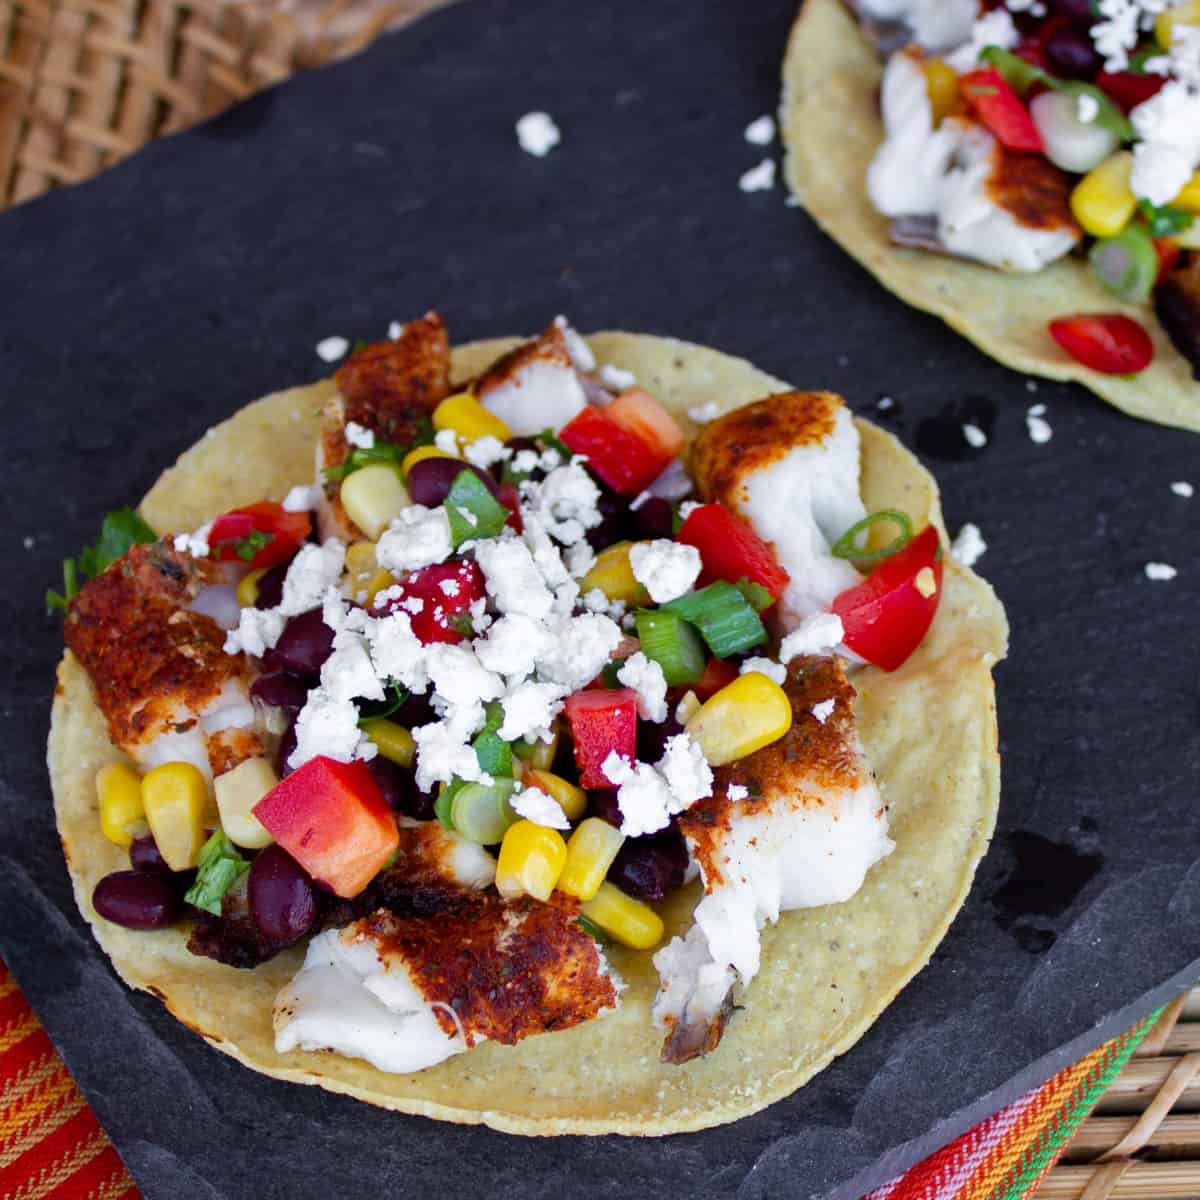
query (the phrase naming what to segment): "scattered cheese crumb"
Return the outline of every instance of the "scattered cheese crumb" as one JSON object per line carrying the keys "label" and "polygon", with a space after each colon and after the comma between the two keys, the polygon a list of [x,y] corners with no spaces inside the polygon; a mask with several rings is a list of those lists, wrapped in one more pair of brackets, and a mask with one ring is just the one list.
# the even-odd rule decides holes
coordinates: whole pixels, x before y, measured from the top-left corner
{"label": "scattered cheese crumb", "polygon": [[393,341],[397,340],[403,336],[405,328],[403,324],[397,321],[392,321],[389,325],[387,335],[389,339]]}
{"label": "scattered cheese crumb", "polygon": [[743,173],[739,179],[739,189],[745,193],[750,193],[772,189],[774,185],[776,166],[775,162],[770,158],[766,158],[756,166]]}
{"label": "scattered cheese crumb", "polygon": [[798,627],[782,639],[779,650],[779,661],[786,663],[794,658],[807,655],[827,654],[844,641],[844,628],[840,617],[835,613],[816,613],[802,620]]}
{"label": "scattered cheese crumb", "polygon": [[812,714],[819,723],[824,724],[832,714],[836,706],[836,701],[831,698],[820,702],[813,706],[811,710]]}
{"label": "scattered cheese crumb", "polygon": [[23,547],[27,550],[33,549],[35,545],[35,538],[32,536],[26,535],[22,540]]}
{"label": "scattered cheese crumb", "polygon": [[744,139],[751,144],[763,146],[770,144],[775,136],[776,130],[775,121],[771,115],[763,115],[750,123],[744,130]]}
{"label": "scattered cheese crumb", "polygon": [[570,823],[558,802],[541,790],[534,788],[525,788],[511,798],[509,802],[512,808],[518,815],[535,824],[559,830],[570,829]]}
{"label": "scattered cheese crumb", "polygon": [[526,114],[517,121],[515,127],[518,142],[523,150],[536,157],[545,157],[561,140],[561,132],[549,114],[541,111],[534,111]]}
{"label": "scattered cheese crumb", "polygon": [[209,521],[194,532],[176,535],[173,541],[173,547],[177,552],[189,554],[192,558],[207,558],[211,552],[208,538],[213,522]]}
{"label": "scattered cheese crumb", "polygon": [[1149,562],[1145,564],[1144,571],[1147,579],[1153,581],[1171,581],[1177,577],[1178,571],[1174,566],[1161,562]]}
{"label": "scattered cheese crumb", "polygon": [[749,795],[749,790],[745,786],[738,784],[730,784],[726,790],[727,799],[731,802],[738,802],[746,799]]}
{"label": "scattered cheese crumb", "polygon": [[282,507],[288,512],[306,512],[314,510],[318,507],[322,496],[322,491],[320,487],[315,485],[298,485],[290,489],[282,503]]}
{"label": "scattered cheese crumb", "polygon": [[445,561],[450,555],[453,547],[449,519],[444,507],[431,509],[415,504],[402,509],[391,526],[378,540],[376,555],[379,566],[394,572],[413,570]]}
{"label": "scattered cheese crumb", "polygon": [[927,599],[933,597],[937,592],[937,580],[932,568],[926,566],[919,570],[914,580],[914,585],[919,593]]}
{"label": "scattered cheese crumb", "polygon": [[600,379],[606,386],[619,392],[629,389],[637,384],[636,374],[613,365],[606,364],[600,368]]}
{"label": "scattered cheese crumb", "polygon": [[987,545],[978,527],[972,523],[965,523],[952,543],[950,549],[951,556],[964,567],[972,567],[987,550]]}
{"label": "scattered cheese crumb", "polygon": [[665,604],[689,591],[698,577],[702,567],[699,551],[695,547],[665,539],[657,539],[650,542],[636,543],[629,550],[630,565],[635,579],[645,586],[653,602],[657,604]]}
{"label": "scattered cheese crumb", "polygon": [[350,346],[348,339],[336,335],[325,338],[316,345],[316,353],[324,362],[331,363],[339,360],[345,356]]}
{"label": "scattered cheese crumb", "polygon": [[628,658],[618,671],[617,677],[620,682],[636,692],[638,713],[641,719],[660,724],[666,720],[668,711],[666,702],[667,684],[661,665],[656,661],[649,659],[640,649]]}
{"label": "scattered cheese crumb", "polygon": [[988,438],[985,432],[976,425],[970,423],[966,423],[962,426],[962,430],[965,441],[972,447],[976,449],[981,449],[986,446],[988,442]]}
{"label": "scattered cheese crumb", "polygon": [[1170,484],[1172,492],[1176,495],[1183,498],[1191,498],[1194,494],[1194,487],[1190,482],[1184,481],[1177,481]]}
{"label": "scattered cheese crumb", "polygon": [[687,414],[690,420],[697,424],[705,424],[711,422],[721,415],[722,407],[718,401],[710,401],[700,406],[688,409]]}
{"label": "scattered cheese crumb", "polygon": [[1026,415],[1027,428],[1030,439],[1036,444],[1044,444],[1049,442],[1053,435],[1053,430],[1044,416],[1047,407],[1043,404],[1036,404],[1029,409]]}
{"label": "scattered cheese crumb", "polygon": [[782,687],[787,676],[787,668],[782,664],[764,656],[755,656],[744,660],[740,667],[739,674],[745,674],[755,672],[763,674]]}
{"label": "scattered cheese crumb", "polygon": [[364,449],[370,449],[374,447],[376,438],[373,431],[353,421],[348,421],[345,427],[344,434],[347,442],[352,446]]}
{"label": "scattered cheese crumb", "polygon": [[883,395],[877,400],[876,405],[877,410],[883,412],[890,411],[896,407],[896,402],[894,398],[889,395]]}

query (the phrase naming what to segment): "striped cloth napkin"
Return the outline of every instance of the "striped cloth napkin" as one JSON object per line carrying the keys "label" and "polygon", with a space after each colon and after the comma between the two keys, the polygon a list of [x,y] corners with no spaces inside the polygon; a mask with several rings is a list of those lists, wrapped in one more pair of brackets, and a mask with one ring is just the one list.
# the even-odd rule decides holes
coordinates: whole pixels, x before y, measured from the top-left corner
{"label": "striped cloth napkin", "polygon": [[[7,969],[0,960],[0,1196],[10,1200],[139,1200],[140,1194],[93,1113]],[[870,1193],[864,1200],[1014,1200],[1032,1193],[1081,1122],[1118,1073],[1154,1022],[1154,1015],[957,1139],[893,1182]]]}

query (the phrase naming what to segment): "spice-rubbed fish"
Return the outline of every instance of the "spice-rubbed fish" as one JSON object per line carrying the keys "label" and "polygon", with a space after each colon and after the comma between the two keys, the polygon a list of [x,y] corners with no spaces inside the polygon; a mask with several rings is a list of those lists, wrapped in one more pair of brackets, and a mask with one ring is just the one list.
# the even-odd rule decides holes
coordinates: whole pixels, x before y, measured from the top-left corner
{"label": "spice-rubbed fish", "polygon": [[438,403],[449,394],[450,351],[447,329],[439,313],[432,311],[406,325],[395,339],[373,343],[353,352],[334,377],[339,392],[324,408],[316,452],[317,485],[323,489],[318,515],[322,538],[336,536],[351,542],[362,534],[343,506],[336,481],[330,482],[324,472],[344,464],[355,448],[346,435],[352,425],[357,437],[404,447],[415,441]]}
{"label": "spice-rubbed fish", "polygon": [[478,400],[517,435],[528,436],[565,425],[586,407],[587,401],[583,383],[577,373],[566,331],[563,325],[552,323],[538,338],[523,344],[498,360],[475,382],[473,390]]}
{"label": "spice-rubbed fish", "polygon": [[209,590],[228,587],[226,566],[192,558],[163,541],[134,546],[82,589],[70,606],[65,625],[65,641],[90,676],[113,742],[145,769],[170,762],[191,762],[210,780],[249,758],[269,754],[272,740],[259,709],[251,702],[249,691],[255,672],[246,656],[224,653],[225,631],[203,611]]}
{"label": "spice-rubbed fish", "polygon": [[366,1060],[383,1071],[406,1072],[423,1069],[487,1040],[512,1045],[531,1035],[565,1029],[616,1008],[621,983],[612,973],[596,941],[579,926],[572,912],[528,900],[506,903],[493,896],[440,916],[405,920],[381,910],[338,931],[328,930],[311,941],[303,968],[279,994],[273,1011],[277,1050],[329,1050]]}
{"label": "spice-rubbed fish", "polygon": [[697,488],[706,500],[718,502],[748,520],[760,537],[772,544],[778,560],[791,577],[780,604],[780,620],[786,629],[813,613],[828,610],[833,599],[862,578],[849,562],[830,553],[833,543],[866,515],[859,493],[859,438],[850,412],[839,395],[827,392],[789,392],[740,407],[705,426],[693,446],[691,464]]}
{"label": "spice-rubbed fish", "polygon": [[654,957],[663,984],[655,1005],[655,1019],[666,1031],[663,1060],[680,1063],[712,1049],[720,1039],[736,979],[745,985],[758,973],[760,961],[759,929],[785,911],[846,901],[859,890],[869,869],[891,852],[886,809],[863,753],[853,718],[854,693],[839,657],[814,656],[792,661],[784,687],[793,709],[793,726],[780,740],[735,763],[715,770],[713,794],[681,815],[678,821],[705,889],[694,913],[695,925],[685,938],[676,938]]}

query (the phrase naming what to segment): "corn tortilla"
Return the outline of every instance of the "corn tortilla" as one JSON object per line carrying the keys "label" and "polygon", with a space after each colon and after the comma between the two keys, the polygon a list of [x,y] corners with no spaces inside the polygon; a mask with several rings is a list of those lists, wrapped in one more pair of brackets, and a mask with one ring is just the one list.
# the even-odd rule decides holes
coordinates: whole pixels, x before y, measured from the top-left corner
{"label": "corn tortilla", "polygon": [[[780,126],[786,149],[784,173],[789,188],[821,228],[890,291],[911,306],[939,317],[989,356],[1018,371],[1058,381],[1075,381],[1133,417],[1200,432],[1200,384],[1147,305],[1124,304],[1103,289],[1085,259],[1069,256],[1032,275],[1010,274],[979,264],[893,244],[888,238],[889,219],[874,211],[866,190],[866,171],[884,137],[877,97],[884,66],[840,0],[806,0],[792,31],[784,63]],[[1083,366],[1060,349],[1047,332],[1048,321],[1077,313],[1125,313],[1145,327],[1154,341],[1155,359],[1148,368],[1132,378],[1107,375]]]}
{"label": "corn tortilla", "polygon": [[[1005,612],[989,586],[971,572],[948,561],[942,600],[929,636],[906,665],[890,676],[868,667],[856,677],[861,733],[890,809],[896,852],[872,870],[863,889],[847,904],[786,914],[763,934],[763,964],[715,1053],[680,1067],[658,1062],[661,1035],[649,1018],[658,980],[648,955],[612,948],[615,967],[629,984],[616,1013],[563,1032],[529,1038],[514,1047],[486,1044],[415,1075],[387,1075],[362,1061],[328,1054],[275,1052],[271,1016],[274,995],[299,967],[304,950],[294,949],[252,971],[236,970],[188,953],[186,928],[137,933],[99,919],[90,904],[94,886],[107,872],[128,867],[126,854],[101,835],[93,783],[96,769],[121,755],[110,743],[85,674],[69,653],[61,662],[48,753],[58,823],[80,909],[124,981],[158,996],[176,1017],[221,1050],[266,1075],[348,1094],[383,1107],[527,1135],[602,1134],[659,1135],[699,1129],[741,1118],[789,1094],[854,1043],[929,957],[961,905],[994,828],[1001,782],[991,667],[1007,648]],[[191,529],[230,506],[283,496],[291,485],[310,481],[319,410],[334,386],[327,381],[267,396],[218,426],[167,470],[142,503],[141,513],[159,531]],[[687,343],[626,333],[604,333],[589,339],[598,361],[628,369],[679,416],[711,400],[730,408],[787,387],[745,362]],[[861,421],[864,496],[868,509],[897,508],[943,525],[933,478],[889,434]],[[454,352],[454,378],[467,380],[514,342],[493,341],[465,346]],[[697,893],[687,889],[666,906],[669,933],[684,927]]]}

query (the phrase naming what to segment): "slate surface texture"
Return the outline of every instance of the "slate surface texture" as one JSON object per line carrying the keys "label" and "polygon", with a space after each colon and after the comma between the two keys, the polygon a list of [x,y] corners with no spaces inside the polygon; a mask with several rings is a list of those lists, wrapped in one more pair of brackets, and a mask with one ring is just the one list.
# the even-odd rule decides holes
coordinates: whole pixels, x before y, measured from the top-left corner
{"label": "slate surface texture", "polygon": [[[363,56],[265,93],[208,126],[154,145],[100,178],[0,216],[0,353],[9,527],[4,537],[3,762],[0,766],[0,947],[148,1197],[375,1197],[409,1192],[529,1199],[570,1196],[856,1197],[1200,976],[1200,721],[1195,555],[1200,503],[1173,496],[1169,482],[1200,477],[1195,436],[1131,421],[1075,389],[1026,383],[883,292],[774,190],[746,196],[736,182],[765,152],[742,141],[743,126],[776,105],[778,69],[794,5],[618,0],[588,6],[543,0],[469,0],[383,39]],[[535,330],[562,311],[584,330],[613,327],[674,334],[743,355],[799,385],[840,389],[864,413],[893,396],[888,423],[938,471],[950,528],[975,520],[991,547],[981,565],[1010,607],[1013,653],[998,673],[1005,790],[999,833],[968,903],[934,960],[855,1049],[791,1099],[726,1129],[660,1140],[516,1140],[491,1132],[393,1116],[339,1097],[258,1077],[214,1051],[116,980],[76,914],[56,839],[42,758],[59,632],[40,610],[61,558],[92,538],[103,511],[136,498],[207,427],[253,397],[324,372],[312,349],[326,335],[381,337],[389,323],[436,305],[458,339]],[[552,112],[565,140],[543,161],[518,150],[512,123],[531,108]],[[1046,402],[1054,439],[1036,446],[1026,432],[1026,408]],[[967,417],[987,428],[988,447],[971,451],[957,432]],[[1178,580],[1151,584],[1142,572],[1149,559],[1177,563]]]}

